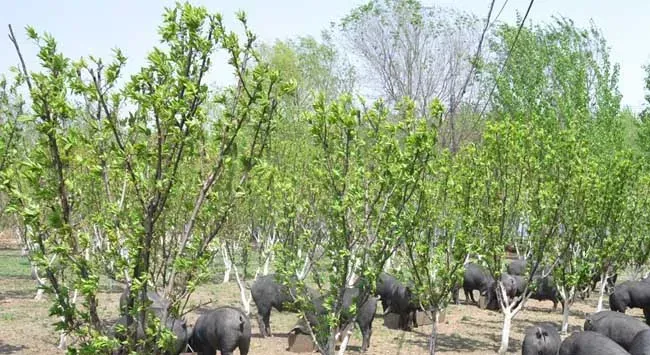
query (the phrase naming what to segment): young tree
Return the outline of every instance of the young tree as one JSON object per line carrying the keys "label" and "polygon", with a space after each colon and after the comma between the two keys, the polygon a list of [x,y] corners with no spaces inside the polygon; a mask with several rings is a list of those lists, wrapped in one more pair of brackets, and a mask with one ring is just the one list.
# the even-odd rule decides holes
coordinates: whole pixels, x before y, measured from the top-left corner
{"label": "young tree", "polygon": [[[80,338],[71,350],[87,353],[106,352],[117,345],[105,337],[99,316],[98,286],[107,258],[115,264],[114,277],[127,281],[130,290],[127,304],[129,332],[124,347],[146,353],[158,351],[160,338],[169,345],[170,337],[148,337],[140,343],[132,323],[157,329],[159,323],[148,319],[146,291],[154,281],[163,287],[163,296],[171,301],[173,317],[181,314],[189,296],[208,273],[210,244],[219,240],[224,222],[243,194],[242,188],[266,147],[277,116],[277,101],[294,88],[262,62],[253,47],[255,36],[247,27],[245,14],[237,14],[246,34],[243,45],[236,34],[226,30],[220,14],[209,14],[205,8],[179,3],[165,11],[163,23],[159,31],[163,46],[153,49],[145,66],[121,88],[117,84],[126,59],[118,49],[110,65],[92,57],[74,62],[59,53],[54,39],[28,28],[29,37],[37,44],[43,72],[28,72],[17,42],[13,42],[23,65],[18,81],[28,87],[32,101],[29,124],[39,132],[36,148],[10,174],[25,184],[11,189],[14,205],[28,227],[29,237],[37,247],[32,256],[45,272],[49,283],[45,291],[54,296],[52,313],[63,318],[55,327]],[[221,93],[211,93],[203,81],[218,47],[225,49],[238,83]],[[204,103],[211,99],[222,108],[222,117],[207,118]],[[111,247],[108,254],[94,252],[100,240]],[[76,106],[73,97],[81,97],[85,105]],[[160,318],[163,325],[168,315],[165,311]]]}
{"label": "young tree", "polygon": [[[402,248],[406,257],[411,278],[414,282],[419,301],[433,321],[429,342],[429,354],[435,354],[437,333],[436,326],[439,312],[448,305],[452,292],[457,284],[462,281],[462,272],[469,245],[473,236],[473,201],[470,197],[477,188],[476,184],[477,180],[474,171],[477,152],[474,147],[466,147],[453,156],[449,151],[442,152],[431,162],[418,193],[401,219],[400,228],[404,242]],[[442,107],[437,105],[440,110],[438,114],[442,115]]]}
{"label": "young tree", "polygon": [[[571,21],[561,18],[548,25],[520,29],[507,25],[501,26],[491,44],[494,62],[484,66],[496,89],[492,102],[492,109],[500,116],[509,116],[532,127],[533,141],[528,151],[532,156],[530,192],[526,205],[533,219],[530,228],[534,239],[544,236],[552,240],[554,255],[559,255],[559,267],[553,271],[563,301],[564,311],[563,330],[567,326],[569,310],[578,287],[586,283],[593,265],[589,256],[593,251],[592,228],[586,220],[591,213],[586,209],[593,202],[583,186],[597,176],[591,165],[600,153],[620,149],[621,136],[617,132],[620,103],[620,95],[617,89],[618,67],[610,65],[607,46],[600,33],[595,27],[586,30],[575,27]],[[501,70],[504,58],[510,58],[507,66]],[[517,47],[512,45],[517,38]]]}
{"label": "young tree", "polygon": [[[300,185],[309,184],[312,200],[308,200],[310,211],[301,215],[312,220],[303,220],[300,224],[313,227],[290,228],[288,232],[294,233],[279,244],[278,269],[287,278],[299,273],[302,262],[296,263],[295,250],[311,248],[310,253],[322,256],[311,260],[311,267],[325,280],[320,286],[325,314],[319,315],[314,330],[319,350],[322,354],[333,354],[336,330],[342,313],[342,297],[346,288],[355,285],[361,290],[358,300],[362,303],[369,295],[379,270],[408,231],[400,230],[400,221],[410,203],[417,195],[429,163],[433,159],[432,148],[435,141],[435,132],[426,121],[417,117],[413,101],[404,101],[395,114],[398,119],[391,119],[389,111],[379,102],[363,113],[353,106],[351,96],[347,95],[328,105],[321,94],[314,106],[314,113],[307,115],[313,141],[317,147],[309,175],[298,181]],[[353,309],[349,323],[354,324],[355,313]]]}

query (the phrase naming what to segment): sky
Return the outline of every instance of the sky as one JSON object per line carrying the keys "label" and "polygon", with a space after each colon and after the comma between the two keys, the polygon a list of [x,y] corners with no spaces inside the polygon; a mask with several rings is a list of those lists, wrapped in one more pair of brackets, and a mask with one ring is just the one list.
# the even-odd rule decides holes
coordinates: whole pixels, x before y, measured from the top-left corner
{"label": "sky", "polygon": [[[63,53],[73,59],[90,55],[108,59],[113,48],[119,47],[128,58],[127,73],[132,73],[143,64],[147,53],[158,41],[157,33],[164,7],[173,7],[176,1],[162,0],[59,0],[55,1],[35,0],[7,1],[0,13],[0,23],[8,34],[8,24],[12,25],[19,41],[29,70],[35,70],[37,65],[35,46],[26,39],[24,27],[30,25],[40,32],[48,32],[56,38]],[[644,74],[643,65],[650,62],[650,43],[644,35],[650,35],[650,0],[626,0],[621,2],[609,0],[535,0],[528,19],[536,23],[548,20],[554,15],[561,15],[572,18],[578,26],[588,26],[590,19],[601,28],[611,49],[611,60],[621,66],[619,87],[623,96],[622,103],[639,112],[644,102]],[[253,0],[221,1],[191,0],[193,4],[206,6],[211,12],[223,13],[226,25],[233,30],[239,29],[235,19],[235,12],[242,9],[247,13],[249,26],[261,41],[270,41],[304,35],[320,36],[321,31],[347,14],[353,8],[367,0]],[[420,0],[425,5],[447,5],[472,12],[484,19],[487,14],[491,0]],[[496,0],[495,9],[499,9],[506,3],[499,20],[515,23],[517,10],[523,15],[530,0]],[[2,36],[0,42],[0,73],[6,73],[9,67],[18,63],[13,46],[7,37]],[[231,76],[229,72],[216,72],[211,81],[221,85],[226,84]]]}

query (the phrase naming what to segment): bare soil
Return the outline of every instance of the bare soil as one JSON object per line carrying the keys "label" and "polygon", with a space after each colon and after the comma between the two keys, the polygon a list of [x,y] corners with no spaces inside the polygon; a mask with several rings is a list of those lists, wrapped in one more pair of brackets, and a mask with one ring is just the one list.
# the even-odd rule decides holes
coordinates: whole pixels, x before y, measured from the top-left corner
{"label": "bare soil", "polygon": [[[46,298],[40,301],[34,300],[35,284],[30,278],[28,269],[22,274],[7,276],[0,270],[0,354],[64,354],[65,352],[56,348],[59,339],[52,326],[56,319],[47,315],[51,302]],[[438,325],[437,352],[441,354],[493,354],[498,349],[501,337],[502,317],[500,313],[480,309],[474,305],[462,304],[450,306],[447,310],[446,319]],[[431,326],[421,326],[410,332],[391,330],[385,327],[379,308],[375,319],[369,354],[388,355],[412,355],[428,353],[428,342]],[[295,314],[274,312],[271,317],[271,326],[275,337],[260,339],[255,308],[253,304],[251,319],[253,327],[253,336],[250,354],[267,354],[271,355],[290,354],[287,350],[287,333],[298,320]],[[530,300],[526,308],[515,317],[510,337],[509,353],[519,353],[524,329],[535,322],[548,321],[560,325],[562,320],[561,307],[552,312],[552,303]],[[201,307],[186,317],[192,325],[201,313],[213,307],[224,305],[240,306],[239,292],[235,282],[224,284],[205,285],[193,296],[192,303],[197,304],[213,301],[210,305]],[[112,290],[107,290],[100,295],[101,313],[105,319],[113,319],[117,317],[118,302],[122,286],[114,283]],[[594,295],[592,298],[574,305],[571,311],[569,332],[581,330],[586,314],[595,310],[597,299]],[[348,353],[360,353],[361,333],[356,330],[348,348]],[[18,250],[2,249],[0,253],[0,258],[20,255]],[[632,310],[631,314],[641,318],[643,313],[639,310]],[[5,268],[7,263],[0,263],[0,268]],[[605,309],[609,308],[605,301]]]}

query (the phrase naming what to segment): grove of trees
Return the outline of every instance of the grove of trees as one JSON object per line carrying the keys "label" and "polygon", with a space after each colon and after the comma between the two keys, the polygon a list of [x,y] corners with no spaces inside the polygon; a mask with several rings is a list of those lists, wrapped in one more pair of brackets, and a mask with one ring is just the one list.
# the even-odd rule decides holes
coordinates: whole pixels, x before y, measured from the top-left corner
{"label": "grove of trees", "polygon": [[[532,261],[530,278],[537,269],[554,276],[564,309],[562,330],[566,332],[572,303],[597,269],[604,281],[612,267],[642,272],[650,256],[650,112],[636,115],[621,107],[617,64],[610,62],[608,45],[598,27],[581,28],[565,17],[538,24],[486,22],[475,15],[448,8],[424,7],[417,0],[370,0],[327,30],[321,39],[306,36],[260,44],[244,13],[236,14],[241,28],[235,31],[225,27],[222,15],[184,2],[165,10],[159,32],[160,44],[150,50],[146,64],[130,77],[123,74],[127,55],[116,49],[112,58],[85,57],[74,61],[61,52],[53,36],[27,26],[30,43],[18,43],[10,26],[17,65],[0,83],[0,214],[4,223],[16,226],[41,290],[49,298],[62,343],[73,354],[109,353],[121,345],[128,351],[157,353],[171,344],[171,334],[146,312],[146,290],[155,289],[172,302],[169,316],[182,316],[192,309],[189,299],[197,287],[213,279],[215,263],[225,263],[225,282],[233,272],[241,290],[242,308],[250,312],[249,284],[257,275],[274,272],[297,287],[296,299],[307,300],[306,284],[319,284],[326,311],[313,334],[321,354],[333,354],[344,289],[354,284],[368,297],[380,272],[386,270],[413,281],[420,304],[435,318],[450,302],[468,258],[483,264],[497,280],[507,264],[506,249],[513,247]],[[155,335],[141,340],[134,331],[122,342],[110,337],[101,308],[101,283],[108,279],[129,285],[128,312]],[[502,284],[497,292],[504,325],[499,353],[507,352],[512,319],[522,311],[530,292],[509,301]],[[234,84],[213,89],[205,78],[214,70],[234,73]],[[21,47],[36,45],[40,67],[26,67]],[[435,321],[428,341],[431,355],[437,350]],[[228,56],[227,66],[214,65],[217,51]],[[600,287],[598,309],[602,308],[604,287]],[[650,68],[645,86],[650,90]],[[310,302],[299,302],[305,312]]]}

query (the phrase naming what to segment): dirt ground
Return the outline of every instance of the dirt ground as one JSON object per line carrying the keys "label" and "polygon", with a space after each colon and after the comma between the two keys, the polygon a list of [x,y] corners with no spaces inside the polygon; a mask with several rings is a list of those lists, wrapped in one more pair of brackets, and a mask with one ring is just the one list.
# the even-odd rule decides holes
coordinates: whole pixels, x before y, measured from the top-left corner
{"label": "dirt ground", "polygon": [[[47,299],[37,301],[33,299],[35,294],[35,283],[31,280],[27,263],[17,250],[0,249],[0,336],[0,354],[64,354],[64,351],[56,349],[58,338],[51,325],[56,319],[47,316],[51,302]],[[441,354],[495,354],[500,342],[502,321],[501,313],[482,310],[475,305],[451,305],[447,310],[446,319],[438,326],[437,351]],[[412,332],[391,330],[383,326],[382,315],[378,314],[374,322],[373,333],[368,354],[389,355],[407,355],[426,354],[431,326],[421,326]],[[250,354],[267,354],[271,355],[290,354],[287,350],[287,333],[297,321],[296,314],[274,312],[271,317],[271,326],[275,337],[263,339],[259,337],[256,315],[252,315],[253,335]],[[526,308],[514,318],[510,339],[510,354],[519,353],[524,329],[535,322],[548,321],[561,325],[561,307],[552,313],[552,303],[530,300]],[[240,306],[236,283],[203,285],[193,298],[194,305],[213,300],[212,304],[188,315],[189,324],[193,324],[202,310],[222,305]],[[100,294],[102,316],[107,319],[116,318],[119,298],[122,286],[116,283],[111,291]],[[570,319],[570,331],[581,330],[586,312],[594,312],[597,299],[593,297],[572,307]],[[359,353],[361,342],[360,332],[356,330],[347,353]],[[634,310],[631,314],[642,318],[641,310]]]}

